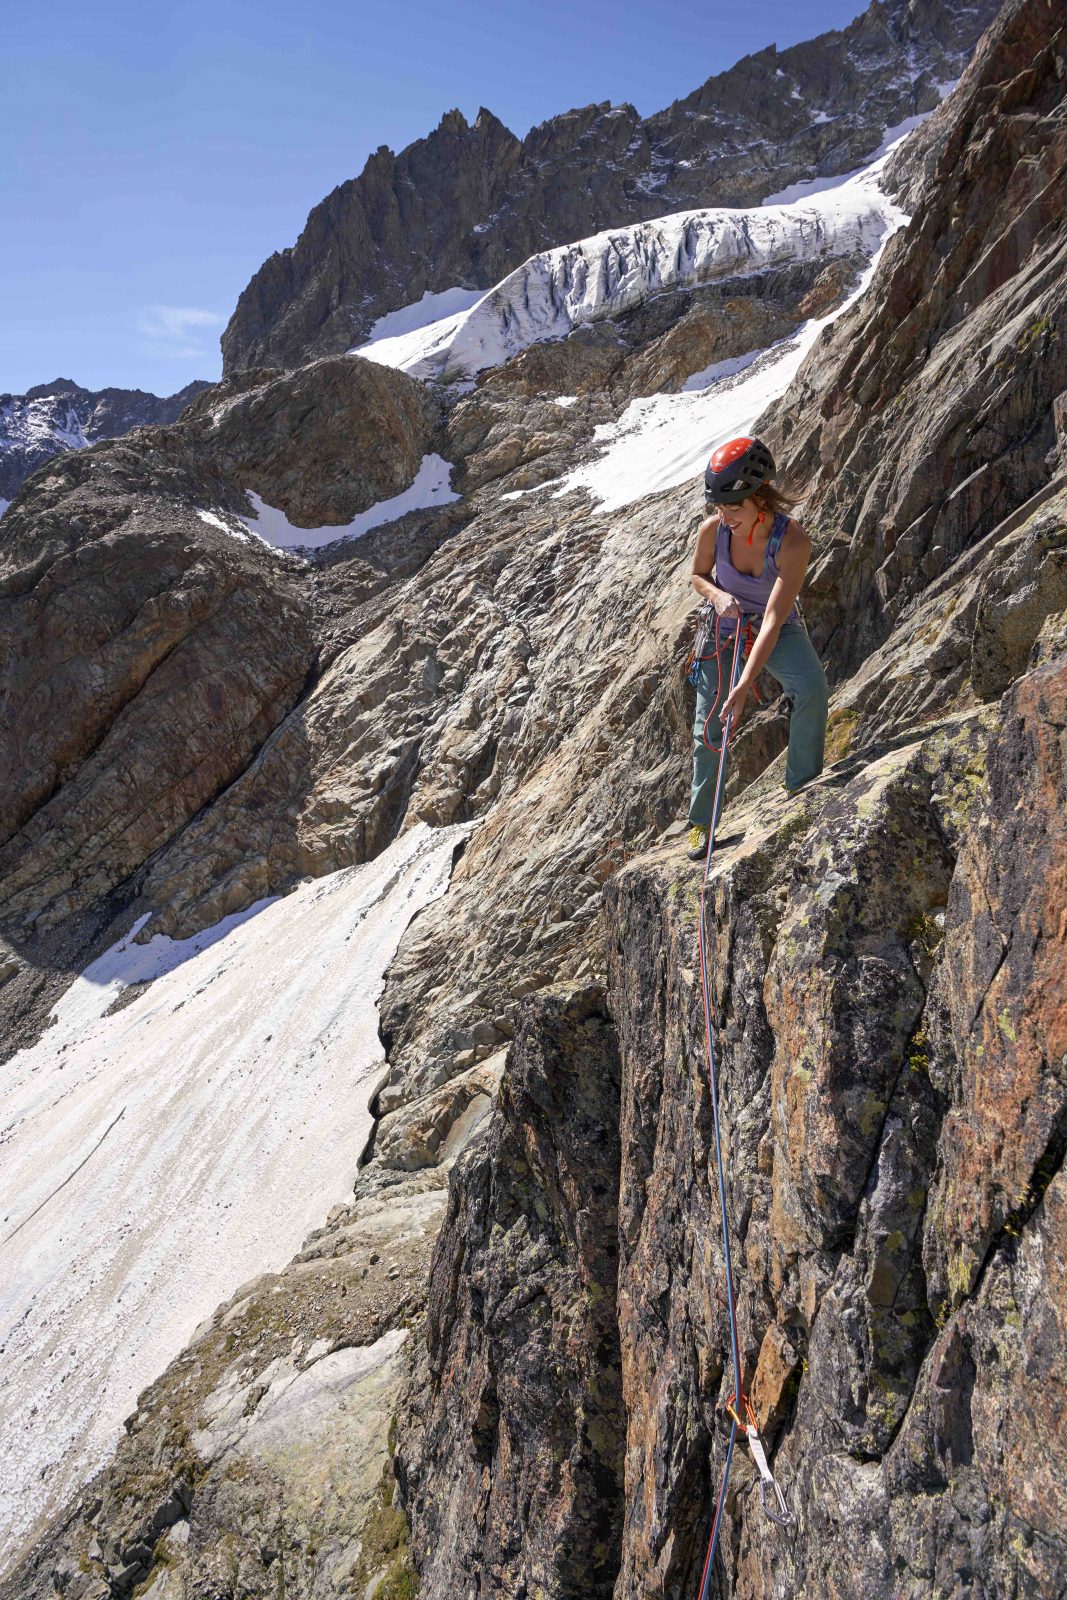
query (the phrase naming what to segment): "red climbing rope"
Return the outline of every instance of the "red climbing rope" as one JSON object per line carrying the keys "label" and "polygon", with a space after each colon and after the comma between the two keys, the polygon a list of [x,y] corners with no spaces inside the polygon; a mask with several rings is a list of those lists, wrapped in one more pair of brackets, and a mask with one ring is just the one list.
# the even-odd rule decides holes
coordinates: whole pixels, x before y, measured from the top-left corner
{"label": "red climbing rope", "polygon": [[[718,710],[723,688],[722,666],[723,644],[720,615],[716,613],[714,624],[714,650],[702,654],[704,645],[710,641],[710,617],[699,622],[693,647],[687,665],[688,681],[695,686],[698,680],[698,667],[700,662],[715,658],[717,674],[716,692],[709,702],[710,710],[703,724],[702,737],[705,747],[714,753],[721,754],[726,742],[725,734],[721,744],[714,744],[708,737],[708,728]],[[752,616],[740,617],[734,636],[736,660],[736,639],[740,636],[744,641],[744,657],[750,654],[756,638]],[[761,697],[754,685],[751,691],[758,703]],[[706,610],[711,611],[710,603],[706,603]]]}
{"label": "red climbing rope", "polygon": [[[718,1184],[735,1389],[726,1409],[731,1419],[731,1428],[698,1599],[707,1600],[734,1447],[739,1428],[744,1432],[761,1475],[761,1504],[768,1516],[783,1526],[792,1520],[784,1495],[770,1471],[758,1432],[755,1416],[743,1387],[722,1153],[718,1103],[718,1088],[706,936],[705,904],[725,773],[726,753],[732,730],[732,713],[726,718],[720,747],[711,745],[707,737],[708,724],[717,709],[722,689],[722,653],[718,616],[715,628],[715,649],[718,673],[717,691],[703,731],[704,742],[712,749],[718,749],[720,758],[700,896],[698,936],[709,1077],[711,1090]],[[744,626],[740,622],[735,630],[729,682],[731,692],[738,682],[742,635],[747,634],[746,655],[752,646],[751,622]],[[775,1496],[777,1510],[767,1503],[768,1485]]]}

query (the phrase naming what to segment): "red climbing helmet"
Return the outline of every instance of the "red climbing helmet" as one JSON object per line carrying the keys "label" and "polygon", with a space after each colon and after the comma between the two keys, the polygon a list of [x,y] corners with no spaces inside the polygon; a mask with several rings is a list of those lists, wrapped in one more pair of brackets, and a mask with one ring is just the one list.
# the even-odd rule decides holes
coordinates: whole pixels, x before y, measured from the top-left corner
{"label": "red climbing helmet", "polygon": [[708,501],[723,504],[739,504],[775,475],[775,463],[769,450],[760,440],[749,437],[739,437],[718,446],[712,454],[705,472],[705,493]]}

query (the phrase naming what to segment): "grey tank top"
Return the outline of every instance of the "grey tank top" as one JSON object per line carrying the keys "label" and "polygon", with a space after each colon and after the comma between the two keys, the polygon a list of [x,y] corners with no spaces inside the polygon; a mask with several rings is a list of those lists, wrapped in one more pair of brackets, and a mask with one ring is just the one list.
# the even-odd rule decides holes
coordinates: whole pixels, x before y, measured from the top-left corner
{"label": "grey tank top", "polygon": [[[733,565],[730,556],[730,530],[721,520],[717,532],[715,552],[716,586],[734,596],[745,616],[762,616],[778,576],[777,553],[788,527],[789,517],[782,512],[775,515],[767,545],[763,569],[759,576],[741,572]],[[723,618],[721,631],[732,634],[734,627],[733,619]],[[800,621],[800,614],[795,603],[787,618],[787,623]]]}

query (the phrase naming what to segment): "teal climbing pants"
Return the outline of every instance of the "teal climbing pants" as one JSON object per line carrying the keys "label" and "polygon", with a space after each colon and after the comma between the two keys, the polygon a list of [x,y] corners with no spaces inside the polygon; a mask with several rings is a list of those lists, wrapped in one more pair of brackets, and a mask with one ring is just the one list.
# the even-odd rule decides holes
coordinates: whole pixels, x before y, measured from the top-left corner
{"label": "teal climbing pants", "polygon": [[[824,670],[801,622],[786,622],[766,663],[766,670],[779,682],[791,703],[791,711],[785,780],[786,789],[795,789],[820,774],[823,765],[828,703],[828,692]],[[714,654],[699,664],[694,728],[693,763],[689,824],[710,828],[720,757],[703,743],[704,725],[710,711],[715,711],[707,733],[712,743],[721,744],[722,730],[717,714],[728,693],[728,680],[733,644],[723,640],[722,685],[717,695],[718,675]]]}

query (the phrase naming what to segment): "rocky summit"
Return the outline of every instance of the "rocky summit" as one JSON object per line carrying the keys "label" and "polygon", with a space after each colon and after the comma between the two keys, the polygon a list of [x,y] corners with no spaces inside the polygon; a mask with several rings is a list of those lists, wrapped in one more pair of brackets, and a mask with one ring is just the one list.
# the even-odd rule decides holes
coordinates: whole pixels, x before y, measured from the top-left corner
{"label": "rocky summit", "polygon": [[[814,552],[802,604],[832,690],[825,773],[797,794],[783,792],[786,708],[772,680],[738,730],[705,909],[739,1347],[750,1401],[791,1521],[765,1517],[752,1452],[736,1446],[709,1594],[743,1600],[1047,1600],[1066,1589],[1067,837],[1067,26],[1057,0],[1009,0],[992,20],[945,4],[930,35],[961,78],[876,174],[885,206],[875,231],[784,260],[778,245],[620,304],[445,382],[329,348],[263,291],[242,360],[176,421],[52,460],[25,484],[0,524],[5,701],[0,1014],[7,1052],[45,1043],[73,979],[122,941],[216,940],[428,828],[450,828],[448,887],[407,923],[378,1001],[382,1061],[355,1180],[289,1261],[237,1284],[136,1396],[117,1441],[88,1477],[49,1464],[3,1557],[2,1600],[288,1600],[521,1597],[671,1600],[699,1594],[734,1387],[698,944],[702,872],[681,850],[694,703],[684,675],[694,618],[688,566],[703,505],[700,453],[742,426],[766,439],[798,493]],[[777,58],[803,91],[833,50],[881,40],[871,83],[914,71],[907,29],[936,12],[877,5],[849,30]],[[150,1034],[155,978],[116,999]],[[343,259],[348,196],[315,225]],[[769,193],[797,178],[789,143],[759,183]],[[508,225],[485,272],[508,272],[521,235]],[[447,495],[415,492],[436,459],[452,465]],[[302,952],[310,980],[330,957],[320,943]]]}

